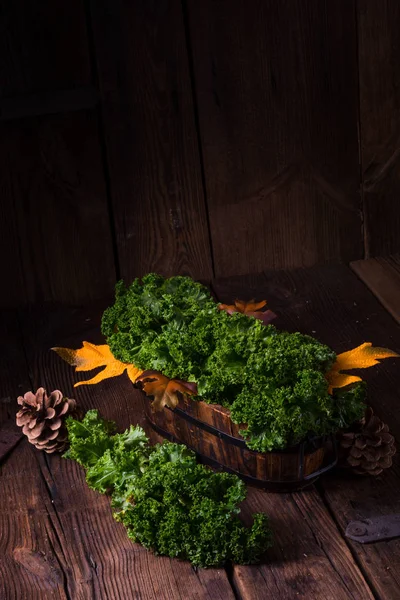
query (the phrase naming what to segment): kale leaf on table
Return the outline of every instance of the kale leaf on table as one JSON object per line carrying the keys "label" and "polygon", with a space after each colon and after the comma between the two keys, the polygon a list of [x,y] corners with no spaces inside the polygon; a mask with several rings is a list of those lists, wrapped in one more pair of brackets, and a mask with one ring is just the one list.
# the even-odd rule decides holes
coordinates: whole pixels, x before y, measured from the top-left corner
{"label": "kale leaf on table", "polygon": [[220,566],[229,561],[244,564],[256,562],[272,542],[267,516],[263,514],[254,515],[253,525],[247,528],[238,517],[240,510],[239,505],[247,495],[245,485],[237,476],[224,473],[215,473],[203,465],[197,464],[195,454],[182,445],[166,442],[162,445],[150,446],[143,429],[131,426],[125,433],[111,435],[112,425],[99,417],[96,410],[87,411],[83,423],[68,417],[67,423],[70,447],[65,456],[75,460],[86,469],[86,479],[91,488],[102,493],[110,493],[115,517],[125,525],[130,538],[156,553],[188,560],[195,566],[205,567]]}
{"label": "kale leaf on table", "polygon": [[140,282],[137,278],[127,289],[121,282],[117,286],[115,304],[105,311],[102,322],[102,330],[116,358],[145,370],[158,370],[168,377],[197,383],[198,394],[195,398],[222,405],[230,410],[232,420],[242,426],[242,433],[249,447],[258,451],[281,449],[297,444],[309,434],[324,435],[348,426],[363,415],[365,390],[360,382],[329,394],[325,375],[336,361],[336,354],[329,348],[310,336],[279,331],[272,325],[265,325],[259,320],[240,313],[229,314],[219,309],[207,288],[187,277],[178,276],[167,279],[155,274],[148,274]]}

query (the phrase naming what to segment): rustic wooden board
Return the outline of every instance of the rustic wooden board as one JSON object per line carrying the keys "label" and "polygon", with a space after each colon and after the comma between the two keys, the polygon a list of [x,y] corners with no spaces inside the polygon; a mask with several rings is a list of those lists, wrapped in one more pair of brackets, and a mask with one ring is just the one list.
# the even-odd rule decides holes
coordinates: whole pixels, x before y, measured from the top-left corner
{"label": "rustic wooden board", "polygon": [[226,276],[259,271],[267,267],[311,265],[317,262],[344,261],[363,257],[359,188],[359,166],[357,132],[357,80],[355,1],[319,2],[312,0],[258,1],[250,4],[244,0],[202,1],[187,1],[200,128],[216,276]]}
{"label": "rustic wooden board", "polygon": [[129,281],[150,271],[156,271],[165,275],[184,274],[207,279],[212,276],[211,255],[194,112],[181,3],[177,0],[166,2],[123,2],[119,0],[107,0],[100,3],[92,1],[92,17],[98,69],[117,243],[122,276]]}
{"label": "rustic wooden board", "polygon": [[[44,598],[67,599],[64,588],[54,549],[58,544],[42,504],[48,495],[41,479],[27,443],[24,441],[14,449],[7,459],[0,458],[0,597],[5,600],[28,598],[34,600],[43,600]],[[16,311],[2,311],[0,315],[0,454],[3,449],[3,441],[8,439],[4,432],[10,429],[15,417],[17,396],[30,389],[30,380]],[[43,518],[37,519],[39,512]]]}
{"label": "rustic wooden board", "polygon": [[[275,323],[277,327],[313,335],[339,352],[347,350],[369,340],[378,346],[386,346],[400,352],[400,328],[358,278],[346,266],[326,266],[291,271],[267,272],[265,276],[253,277],[250,282],[244,278],[236,278],[231,285],[229,280],[216,283],[216,288],[221,290],[221,300],[226,301],[236,294],[244,298],[253,296],[256,289],[260,298],[268,298],[270,306],[280,315]],[[366,517],[376,514],[400,513],[400,486],[399,457],[395,456],[395,465],[390,472],[376,479],[368,478],[346,477],[339,474],[328,476],[322,479],[321,489],[324,498],[342,534],[350,520]],[[377,597],[385,599],[397,597],[400,583],[397,565],[400,559],[400,544],[399,539],[365,546],[349,541],[348,545]],[[385,361],[378,367],[364,371],[361,376],[368,382],[369,396],[368,401],[374,408],[378,415],[388,423],[396,438],[400,440],[399,389],[399,364],[394,358]]]}
{"label": "rustic wooden board", "polygon": [[0,540],[0,596],[8,600],[20,598],[31,598],[35,600],[51,598],[66,600],[71,598],[65,585],[67,580],[64,575],[67,565],[58,540],[59,528],[46,484],[41,476],[32,447],[24,440],[16,449],[1,468],[0,475],[0,526],[2,534]]}
{"label": "rustic wooden board", "polygon": [[[0,124],[0,158],[2,166],[0,181],[2,208],[0,227],[0,277],[4,284],[0,301],[1,307],[46,299],[75,301],[101,295],[114,279],[113,260],[97,130],[96,114],[69,117],[23,120]],[[0,119],[64,111],[70,106],[75,110],[88,105],[88,93],[92,80],[84,5],[77,0],[68,2],[41,0],[33,3],[18,0],[1,4],[0,63]],[[104,267],[100,278],[96,272],[98,263]]]}
{"label": "rustic wooden board", "polygon": [[[0,307],[12,307],[26,302],[26,295],[23,270],[19,250],[19,240],[18,221],[13,202],[12,191],[2,180],[8,164],[3,162],[2,171],[0,176],[1,202],[0,239],[0,277],[3,284],[0,299]],[[0,125],[0,136],[2,129]],[[2,140],[0,137],[0,148]]]}
{"label": "rustic wooden board", "polygon": [[72,0],[66,3],[61,0],[39,0],[35,2],[26,2],[26,0],[15,0],[2,3],[2,33],[0,39],[0,78],[1,84],[0,97],[4,98],[51,90],[63,90],[88,85],[91,80],[89,50],[88,51],[84,4],[78,0]]}
{"label": "rustic wooden board", "polygon": [[[58,598],[127,597],[160,598],[199,597],[233,598],[224,571],[198,571],[196,576],[187,564],[158,558],[129,543],[123,530],[111,517],[108,500],[88,490],[79,467],[56,456],[46,457],[34,451],[24,442],[13,453],[1,471],[5,485],[0,485],[2,531],[12,530],[14,535],[5,537],[6,550],[0,563],[3,573],[13,573],[9,585],[15,596],[20,597],[30,589],[32,598],[41,598],[40,592]],[[400,549],[398,540],[365,546],[345,542],[342,535],[349,520],[378,513],[399,512],[399,466],[396,460],[396,465],[388,474],[375,480],[334,476],[324,478],[318,488],[292,495],[266,494],[252,489],[243,508],[245,518],[257,510],[265,510],[270,515],[276,540],[263,565],[252,567],[234,566],[232,577],[235,593],[246,600],[270,596],[282,598],[395,598],[399,587],[397,565]],[[278,312],[277,326],[312,334],[341,352],[367,339],[400,351],[400,329],[349,268],[333,266],[216,281],[213,287],[222,301],[230,302],[234,297],[268,299],[271,307]],[[142,420],[142,395],[134,390],[126,377],[104,382],[98,386],[72,389],[78,375],[47,348],[58,343],[77,348],[82,339],[100,342],[98,327],[101,310],[71,311],[68,318],[62,309],[49,310],[45,313],[25,312],[19,320],[26,342],[26,354],[36,385],[46,380],[49,389],[57,386],[78,398],[84,408],[99,407],[105,416],[116,419],[120,427]],[[389,422],[394,433],[400,438],[400,420],[398,414],[398,363],[389,359],[366,373],[375,410]],[[372,586],[373,595],[366,583],[363,573]]]}
{"label": "rustic wooden board", "polygon": [[398,233],[400,229],[400,208],[398,200],[400,189],[400,176],[398,166],[400,154],[400,122],[398,117],[400,108],[400,73],[397,67],[400,60],[400,47],[398,33],[398,25],[400,18],[400,4],[395,0],[384,0],[377,2],[358,0],[357,8],[359,59],[361,157],[363,186],[366,245],[367,257],[383,255],[400,252],[400,241]]}
{"label": "rustic wooden board", "polygon": [[275,545],[267,554],[264,564],[256,566],[235,566],[233,572],[233,581],[239,593],[239,597],[245,600],[263,600],[267,598],[275,598],[292,600],[296,598],[313,599],[373,599],[372,594],[343,539],[337,529],[318,493],[314,488],[295,494],[268,494],[249,488],[248,498],[244,507],[245,513],[260,511],[266,511],[270,516],[275,538]]}
{"label": "rustic wooden board", "polygon": [[[362,574],[335,523],[314,486],[306,491],[294,494],[267,494],[253,489],[246,503],[247,511],[264,511],[271,516],[273,530],[277,538],[273,548],[268,554],[266,563],[255,567],[234,566],[234,579],[242,597],[246,600],[264,598],[268,595],[279,598],[361,598],[374,598]],[[265,275],[221,279],[213,281],[213,289],[221,302],[230,303],[237,297],[245,299],[253,298],[262,299],[271,297],[270,305],[274,310],[279,308],[278,297],[288,298],[290,291],[280,284],[278,273],[276,283],[271,285],[276,295],[268,294],[268,283]]]}
{"label": "rustic wooden board", "polygon": [[352,269],[368,287],[398,322],[400,322],[400,255],[390,257],[371,259],[352,262],[350,265]]}
{"label": "rustic wooden board", "polygon": [[[43,548],[44,528],[52,526],[58,539],[54,551],[58,565],[58,572],[64,583],[66,597],[75,599],[109,598],[125,600],[131,598],[143,600],[200,598],[235,600],[225,570],[194,571],[188,563],[155,556],[140,546],[134,544],[128,539],[124,527],[112,518],[109,499],[90,490],[84,480],[83,471],[77,464],[67,461],[56,455],[47,456],[32,449],[33,464],[28,465],[30,477],[43,484],[35,495],[35,502],[41,501],[42,511],[34,514],[37,530],[35,551],[40,553]],[[73,384],[78,378],[73,369],[48,349],[56,344],[78,348],[83,340],[100,343],[99,322],[102,307],[92,311],[55,309],[41,314],[37,312],[26,313],[22,320],[28,359],[33,371],[34,385],[45,382],[49,390],[58,387],[71,396],[75,397],[84,409],[98,408],[105,417],[116,420],[121,430],[132,423],[143,423],[142,394],[134,388],[126,376],[106,381],[96,386],[84,386],[74,389]],[[32,486],[27,484],[25,467],[17,470],[15,466],[8,490],[9,512],[17,501],[19,509],[15,514],[14,529],[26,518],[32,503],[28,495],[32,493]],[[19,458],[19,464],[25,460],[25,451]]]}
{"label": "rustic wooden board", "polygon": [[1,254],[0,275],[4,284],[0,301],[0,306],[19,305],[34,301],[55,300],[72,303],[86,301],[111,293],[115,282],[114,262],[104,181],[101,176],[102,167],[95,114],[90,112],[75,113],[3,123],[0,129],[0,158],[2,166],[0,182],[5,219],[0,222],[4,236],[0,235]]}
{"label": "rustic wooden board", "polygon": [[28,368],[22,343],[22,337],[17,312],[14,310],[0,311],[0,431],[3,424],[15,415],[16,411],[16,407],[14,403],[16,397],[24,392],[29,384]]}

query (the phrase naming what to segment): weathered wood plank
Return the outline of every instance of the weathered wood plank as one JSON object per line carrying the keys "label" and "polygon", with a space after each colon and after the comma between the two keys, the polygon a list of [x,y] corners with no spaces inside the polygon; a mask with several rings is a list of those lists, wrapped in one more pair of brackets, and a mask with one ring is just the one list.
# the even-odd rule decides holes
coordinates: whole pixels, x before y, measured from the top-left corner
{"label": "weathered wood plank", "polygon": [[[280,315],[275,324],[281,328],[313,335],[339,352],[347,350],[365,341],[370,341],[379,346],[386,346],[400,352],[400,328],[358,278],[346,266],[325,266],[291,271],[267,272],[263,283],[262,276],[247,289],[251,298],[257,285],[258,296],[268,298],[270,306]],[[381,514],[400,512],[400,486],[399,457],[395,456],[395,465],[389,472],[377,478],[344,477],[338,473],[322,479],[322,491],[342,533],[350,520]],[[397,566],[400,560],[400,546],[399,539],[365,546],[348,541],[349,546],[377,596],[383,599],[397,597],[400,581]],[[388,359],[377,367],[363,371],[362,376],[368,383],[369,394],[368,401],[379,416],[387,422],[396,438],[400,440],[399,389],[399,365],[396,359]],[[229,298],[226,289],[226,296],[222,296],[223,302]],[[246,290],[246,286],[242,286],[242,296]],[[234,285],[237,291],[237,280]]]}
{"label": "weathered wood plank", "polygon": [[29,383],[28,368],[25,358],[17,312],[14,310],[0,311],[0,426],[15,415],[16,409],[14,402],[15,398],[20,394]]}
{"label": "weathered wood plank", "polygon": [[[293,454],[271,452],[267,454],[253,451],[245,447],[239,447],[233,444],[230,439],[224,438],[224,433],[234,438],[240,443],[244,444],[243,438],[240,434],[238,425],[233,424],[230,418],[229,411],[221,406],[187,398],[181,398],[175,410],[166,410],[158,411],[154,410],[149,399],[144,401],[144,411],[149,422],[174,440],[191,448],[197,452],[203,462],[212,461],[211,466],[221,466],[259,481],[260,486],[264,485],[270,491],[274,491],[274,486],[281,491],[284,485],[286,491],[293,491],[294,487],[292,483],[298,476],[300,465],[300,456],[296,450]],[[304,476],[311,475],[322,467],[326,448],[322,447],[312,451],[306,450],[304,456]],[[204,430],[202,425],[207,424],[213,428],[214,432]],[[278,479],[280,484],[271,483]],[[187,419],[188,415],[193,421]]]}
{"label": "weathered wood plank", "polygon": [[2,166],[0,181],[5,219],[1,221],[4,234],[0,235],[1,254],[0,277],[5,282],[0,300],[0,306],[22,305],[28,302],[54,300],[73,303],[92,300],[112,292],[115,280],[114,261],[105,186],[102,176],[102,162],[98,139],[96,114],[88,112],[34,118],[21,122],[16,121],[0,124],[0,158]]}
{"label": "weathered wood plank", "polygon": [[[109,499],[92,491],[87,487],[82,470],[78,465],[54,455],[46,456],[35,451],[36,467],[32,469],[32,474],[46,483],[46,490],[41,492],[54,509],[51,518],[59,540],[60,553],[65,559],[65,585],[70,598],[78,599],[109,598],[125,600],[129,598],[144,600],[169,599],[191,599],[204,598],[224,600],[234,598],[225,570],[194,571],[188,563],[155,556],[140,546],[134,544],[128,539],[124,527],[113,520]],[[106,381],[96,386],[84,386],[74,389],[73,385],[77,378],[75,371],[48,349],[56,344],[78,348],[83,340],[100,343],[99,323],[101,311],[74,310],[67,313],[59,308],[41,315],[36,313],[27,314],[23,323],[26,334],[27,355],[33,370],[35,386],[45,382],[49,390],[58,387],[66,393],[76,398],[84,409],[98,408],[105,417],[115,420],[121,430],[132,423],[143,423],[142,394],[134,388],[127,377]],[[23,503],[23,489],[19,493]]]}
{"label": "weathered wood plank", "polygon": [[[85,298],[87,302],[110,291],[115,280],[113,255],[102,162],[98,137],[96,112],[80,114],[15,120],[0,126],[0,142],[2,215],[0,223],[0,278],[4,282],[0,303],[1,307],[46,300],[78,302]],[[93,106],[92,78],[84,3],[74,0],[67,2],[40,0],[33,3],[18,0],[1,4],[0,69],[0,115],[5,118],[63,110],[80,102],[82,106]]]}
{"label": "weathered wood plank", "polygon": [[[25,440],[7,457],[0,458],[0,597],[5,600],[14,600],[25,598],[36,600],[51,598],[64,600],[68,597],[64,593],[62,573],[58,566],[56,554],[53,549],[58,544],[50,526],[46,510],[41,500],[42,484],[38,477],[35,462]],[[27,363],[25,358],[16,311],[1,311],[0,316],[0,452],[3,448],[2,442],[6,439],[4,432],[15,417],[17,396],[30,389],[30,383]],[[38,510],[43,518],[38,521],[35,516]],[[44,498],[48,495],[44,489]]]}
{"label": "weathered wood plank", "polygon": [[263,600],[270,597],[285,600],[292,600],[296,598],[313,599],[325,598],[331,600],[349,598],[362,600],[373,596],[329,514],[315,488],[295,494],[268,494],[249,488],[248,498],[244,506],[244,512],[266,511],[270,516],[275,539],[274,547],[267,553],[264,564],[256,566],[234,566],[233,580],[242,600]]}
{"label": "weathered wood plank", "polygon": [[400,242],[398,233],[400,229],[400,206],[398,200],[400,189],[400,177],[398,165],[400,154],[400,73],[397,67],[400,60],[400,48],[398,32],[398,24],[400,20],[400,4],[395,0],[384,0],[378,1],[358,0],[357,6],[359,60],[360,112],[361,156],[367,257],[384,255],[400,252]]}
{"label": "weathered wood plank", "polygon": [[196,131],[181,3],[177,0],[166,2],[123,2],[119,0],[105,0],[91,3],[93,28],[97,56],[100,90],[101,94],[117,243],[122,276],[128,280],[154,270],[165,275],[186,274],[205,279],[212,277],[211,255]]}
{"label": "weathered wood plank", "polygon": [[264,268],[311,265],[317,262],[344,261],[363,257],[359,187],[359,166],[357,132],[357,109],[358,103],[356,49],[355,1],[320,2],[313,0],[267,0],[249,3],[244,0],[202,1],[188,0],[188,9],[203,156],[216,276],[226,276],[260,271]]}
{"label": "weathered wood plank", "polygon": [[[264,511],[271,516],[271,524],[276,538],[274,546],[268,553],[265,564],[253,567],[234,566],[234,582],[244,600],[250,600],[271,597],[290,599],[295,598],[361,598],[374,598],[370,589],[315,487],[311,486],[308,491],[292,494],[270,494],[252,489],[244,508],[246,512]],[[285,289],[280,282],[273,279],[271,286],[276,295],[268,294],[268,284],[264,275],[248,277],[239,277],[213,281],[213,288],[218,298],[225,303],[231,303],[235,297],[246,299],[254,298],[261,299],[271,297],[270,305],[274,309],[279,308],[278,297],[289,298],[290,289]]]}
{"label": "weathered wood plank", "polygon": [[0,78],[1,84],[0,97],[4,98],[38,92],[69,89],[90,84],[91,77],[89,52],[88,48],[84,6],[80,0],[72,0],[66,3],[61,0],[39,0],[35,2],[27,2],[23,0],[14,0],[14,2],[1,2],[2,34],[0,38]]}
{"label": "weathered wood plank", "polygon": [[350,265],[352,269],[368,287],[395,319],[400,323],[400,255],[390,257],[371,259],[352,262]]}
{"label": "weathered wood plank", "polygon": [[92,86],[88,86],[77,89],[45,92],[13,97],[9,97],[0,101],[0,120],[10,120],[42,115],[53,114],[95,108],[98,102],[98,94],[96,89]]}
{"label": "weathered wood plank", "polygon": [[67,600],[71,598],[64,586],[68,567],[58,541],[57,521],[54,517],[54,512],[45,483],[39,472],[33,448],[25,439],[13,452],[0,471],[0,597],[8,600],[25,599],[41,600],[49,598]]}
{"label": "weathered wood plank", "polygon": [[16,424],[14,416],[10,416],[2,425],[0,423],[0,465],[13,450],[17,445],[23,436],[20,428]]}

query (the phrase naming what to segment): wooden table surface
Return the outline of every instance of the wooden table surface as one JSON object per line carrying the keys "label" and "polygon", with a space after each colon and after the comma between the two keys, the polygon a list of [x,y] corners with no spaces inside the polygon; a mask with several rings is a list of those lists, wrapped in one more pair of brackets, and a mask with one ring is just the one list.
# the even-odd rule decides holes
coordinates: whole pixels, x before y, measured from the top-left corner
{"label": "wooden table surface", "polygon": [[[260,565],[196,571],[188,563],[156,556],[129,540],[122,525],[113,520],[108,498],[88,489],[80,466],[57,456],[39,453],[23,439],[13,448],[0,467],[0,600],[72,599],[146,600],[203,599],[217,600],[298,599],[373,599],[394,600],[400,598],[400,539],[363,546],[344,538],[344,531],[349,520],[380,514],[400,513],[400,473],[398,456],[392,469],[378,478],[345,477],[339,472],[327,475],[306,491],[290,494],[273,494],[250,488],[243,509],[244,515],[261,510],[269,513],[274,534],[274,545]],[[216,280],[210,283],[216,295],[222,302],[231,302],[235,297],[265,299],[279,316],[275,323],[277,327],[311,334],[341,353],[367,340],[400,352],[400,307],[396,300],[400,295],[399,260],[395,257],[387,261],[366,261],[351,266],[329,266],[291,271],[267,272],[259,275]],[[78,348],[83,340],[100,343],[99,321],[106,302],[88,309],[50,307],[39,310],[2,312],[0,318],[0,423],[0,441],[6,439],[7,419],[16,412],[16,395],[43,385],[49,390],[56,388],[77,399],[84,409],[98,408],[104,416],[115,420],[122,429],[133,423],[144,424],[138,394],[125,375],[94,386],[73,387],[74,382],[81,376],[49,350],[54,345]],[[369,384],[369,402],[400,440],[400,366],[396,359],[389,359],[362,374]]]}

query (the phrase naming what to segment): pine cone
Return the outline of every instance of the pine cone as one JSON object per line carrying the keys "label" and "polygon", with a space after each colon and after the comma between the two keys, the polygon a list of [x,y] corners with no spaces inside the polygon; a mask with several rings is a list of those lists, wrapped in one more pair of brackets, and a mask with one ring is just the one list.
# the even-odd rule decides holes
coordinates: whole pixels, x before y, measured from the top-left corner
{"label": "pine cone", "polygon": [[385,469],[392,465],[392,457],[396,452],[395,439],[389,432],[389,427],[378,418],[373,412],[372,407],[367,407],[363,419],[356,423],[352,430],[342,433],[339,440],[339,449],[340,463],[342,466],[351,467],[354,473],[365,475],[370,475],[377,476]]}
{"label": "pine cone", "polygon": [[18,397],[18,404],[22,407],[16,415],[16,422],[31,443],[38,449],[46,451],[47,453],[60,452],[66,448],[68,442],[65,421],[66,417],[70,415],[76,416],[77,412],[77,404],[75,400],[63,397],[62,391],[56,390],[47,396],[45,389],[40,387],[35,394],[30,391],[23,396]]}

